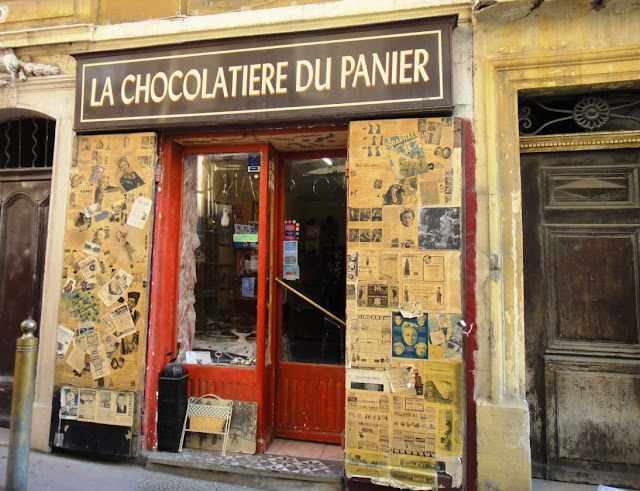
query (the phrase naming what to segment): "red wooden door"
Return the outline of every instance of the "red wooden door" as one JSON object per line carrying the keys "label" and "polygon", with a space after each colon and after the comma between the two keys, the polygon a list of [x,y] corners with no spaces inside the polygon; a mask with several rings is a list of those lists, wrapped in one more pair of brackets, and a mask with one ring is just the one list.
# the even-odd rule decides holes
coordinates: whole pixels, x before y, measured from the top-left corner
{"label": "red wooden door", "polygon": [[282,159],[280,170],[282,212],[278,237],[281,253],[274,275],[301,295],[279,285],[278,298],[282,304],[277,323],[278,349],[276,357],[276,374],[275,435],[282,437],[325,442],[340,443],[344,429],[344,401],[345,385],[344,350],[345,330],[343,322],[345,309],[346,186],[344,153],[323,155],[316,154],[288,156]]}

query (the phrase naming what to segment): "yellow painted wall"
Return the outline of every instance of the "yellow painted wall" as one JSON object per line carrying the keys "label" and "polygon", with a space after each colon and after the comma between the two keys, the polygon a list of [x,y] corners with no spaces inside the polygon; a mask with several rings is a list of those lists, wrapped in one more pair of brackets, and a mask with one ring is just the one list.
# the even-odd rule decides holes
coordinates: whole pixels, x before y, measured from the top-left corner
{"label": "yellow painted wall", "polygon": [[476,378],[478,465],[478,489],[526,489],[530,487],[529,418],[526,400],[522,268],[522,247],[517,99],[518,91],[584,90],[584,86],[598,85],[637,84],[640,78],[640,7],[628,1],[614,0],[607,2],[547,1],[534,8],[535,2],[506,0],[489,7],[476,9],[474,24],[474,122],[476,142],[478,209],[477,259],[478,337],[479,350],[476,354]]}
{"label": "yellow painted wall", "polygon": [[0,5],[2,23],[0,23],[0,33],[16,29],[32,29],[38,27],[60,25],[82,22],[94,22],[96,16],[98,0],[4,0]]}
{"label": "yellow painted wall", "polygon": [[79,23],[91,23],[99,25],[105,25],[165,18],[178,15],[193,16],[270,9],[298,5],[324,3],[330,0],[276,0],[268,2],[261,0],[223,0],[219,1],[205,0],[141,0],[135,2],[135,8],[130,0],[111,0],[107,1],[89,0],[6,0],[0,3],[0,9],[4,10],[4,20],[0,25],[0,31],[18,29],[23,29]]}

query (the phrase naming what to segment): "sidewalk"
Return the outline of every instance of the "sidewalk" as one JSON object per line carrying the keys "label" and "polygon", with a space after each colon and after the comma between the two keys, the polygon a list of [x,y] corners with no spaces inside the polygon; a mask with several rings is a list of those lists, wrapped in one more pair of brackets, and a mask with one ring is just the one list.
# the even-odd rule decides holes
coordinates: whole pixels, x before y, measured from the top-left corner
{"label": "sidewalk", "polygon": [[[63,454],[50,454],[31,450],[29,460],[29,473],[26,487],[30,491],[88,491],[114,490],[121,491],[184,491],[188,490],[201,491],[251,491],[261,489],[239,485],[186,477],[149,470],[140,464],[102,461],[98,462],[80,457]],[[5,489],[9,434],[8,428],[0,428],[0,489]]]}
{"label": "sidewalk", "polygon": [[[192,462],[181,467],[161,464],[183,459],[184,454],[171,454],[168,458],[163,451],[154,453],[154,463],[147,461],[147,467],[140,463],[131,463],[107,459],[95,460],[72,454],[58,452],[50,454],[31,450],[29,460],[29,474],[27,480],[27,491],[99,491],[103,490],[132,491],[185,491],[189,490],[226,491],[251,491],[264,490],[281,491],[285,489],[303,489],[307,491],[323,491],[331,487],[322,482],[270,479],[268,475],[247,470],[243,473],[218,471],[207,471],[206,468],[199,469]],[[5,489],[9,434],[9,429],[0,428],[0,490]]]}
{"label": "sidewalk", "polygon": [[[178,475],[179,468],[166,468],[170,473],[147,469],[143,465],[123,462],[97,461],[73,455],[56,453],[52,454],[30,451],[29,474],[26,487],[30,491],[99,491],[103,490],[132,491],[205,491],[248,491],[267,490],[282,491],[286,486],[256,481],[254,487],[228,482],[219,482],[211,479],[224,480],[226,476],[210,472],[207,479],[200,479]],[[598,486],[563,483],[533,479],[531,491],[596,491]],[[8,448],[9,430],[5,428],[0,428],[0,489],[5,489]],[[309,491],[325,489],[322,483],[309,482],[297,483]]]}
{"label": "sidewalk", "polygon": [[[96,462],[86,459],[31,451],[29,462],[29,475],[27,481],[28,491],[63,490],[71,491],[104,490],[132,491],[209,490],[250,491],[257,488],[190,478],[148,470],[140,465],[124,463]],[[5,489],[8,447],[3,445],[0,449],[0,489]]]}

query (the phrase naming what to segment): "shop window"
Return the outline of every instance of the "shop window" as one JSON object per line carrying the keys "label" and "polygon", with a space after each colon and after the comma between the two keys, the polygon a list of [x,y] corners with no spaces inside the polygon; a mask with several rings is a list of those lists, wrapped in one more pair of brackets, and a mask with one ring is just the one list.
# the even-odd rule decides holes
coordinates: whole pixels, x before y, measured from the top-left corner
{"label": "shop window", "polygon": [[186,362],[207,365],[254,366],[256,358],[258,263],[258,222],[260,175],[260,153],[218,153],[186,156],[184,162],[184,187],[183,191],[179,323],[178,341]]}

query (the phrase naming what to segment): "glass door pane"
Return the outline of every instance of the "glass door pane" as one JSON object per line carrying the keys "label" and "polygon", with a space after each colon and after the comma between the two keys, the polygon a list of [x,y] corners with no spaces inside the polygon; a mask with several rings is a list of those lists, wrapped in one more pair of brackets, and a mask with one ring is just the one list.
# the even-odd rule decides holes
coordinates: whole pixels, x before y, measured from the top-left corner
{"label": "glass door pane", "polygon": [[[296,279],[287,280],[287,284],[340,319],[344,320],[345,308],[346,199],[345,158],[312,158],[308,159],[285,160],[284,165],[285,190],[284,195],[284,222],[300,225],[297,237],[297,264],[299,271]],[[308,301],[285,289],[282,317],[282,343],[281,362],[344,365],[344,326]],[[290,254],[285,252],[284,268],[293,266]],[[284,274],[284,278],[296,278],[295,271],[293,276]],[[286,245],[287,241],[285,236],[285,251],[289,249]]]}
{"label": "glass door pane", "polygon": [[[194,357],[202,358],[194,363],[219,365],[254,366],[256,362],[258,263],[258,219],[260,184],[260,173],[250,171],[260,167],[260,153],[224,153],[192,155],[185,157],[183,215],[183,258],[180,281],[190,281],[189,275],[185,275],[185,250],[195,250],[194,285],[195,314],[193,347]],[[190,239],[194,241],[192,247],[184,247]]]}

